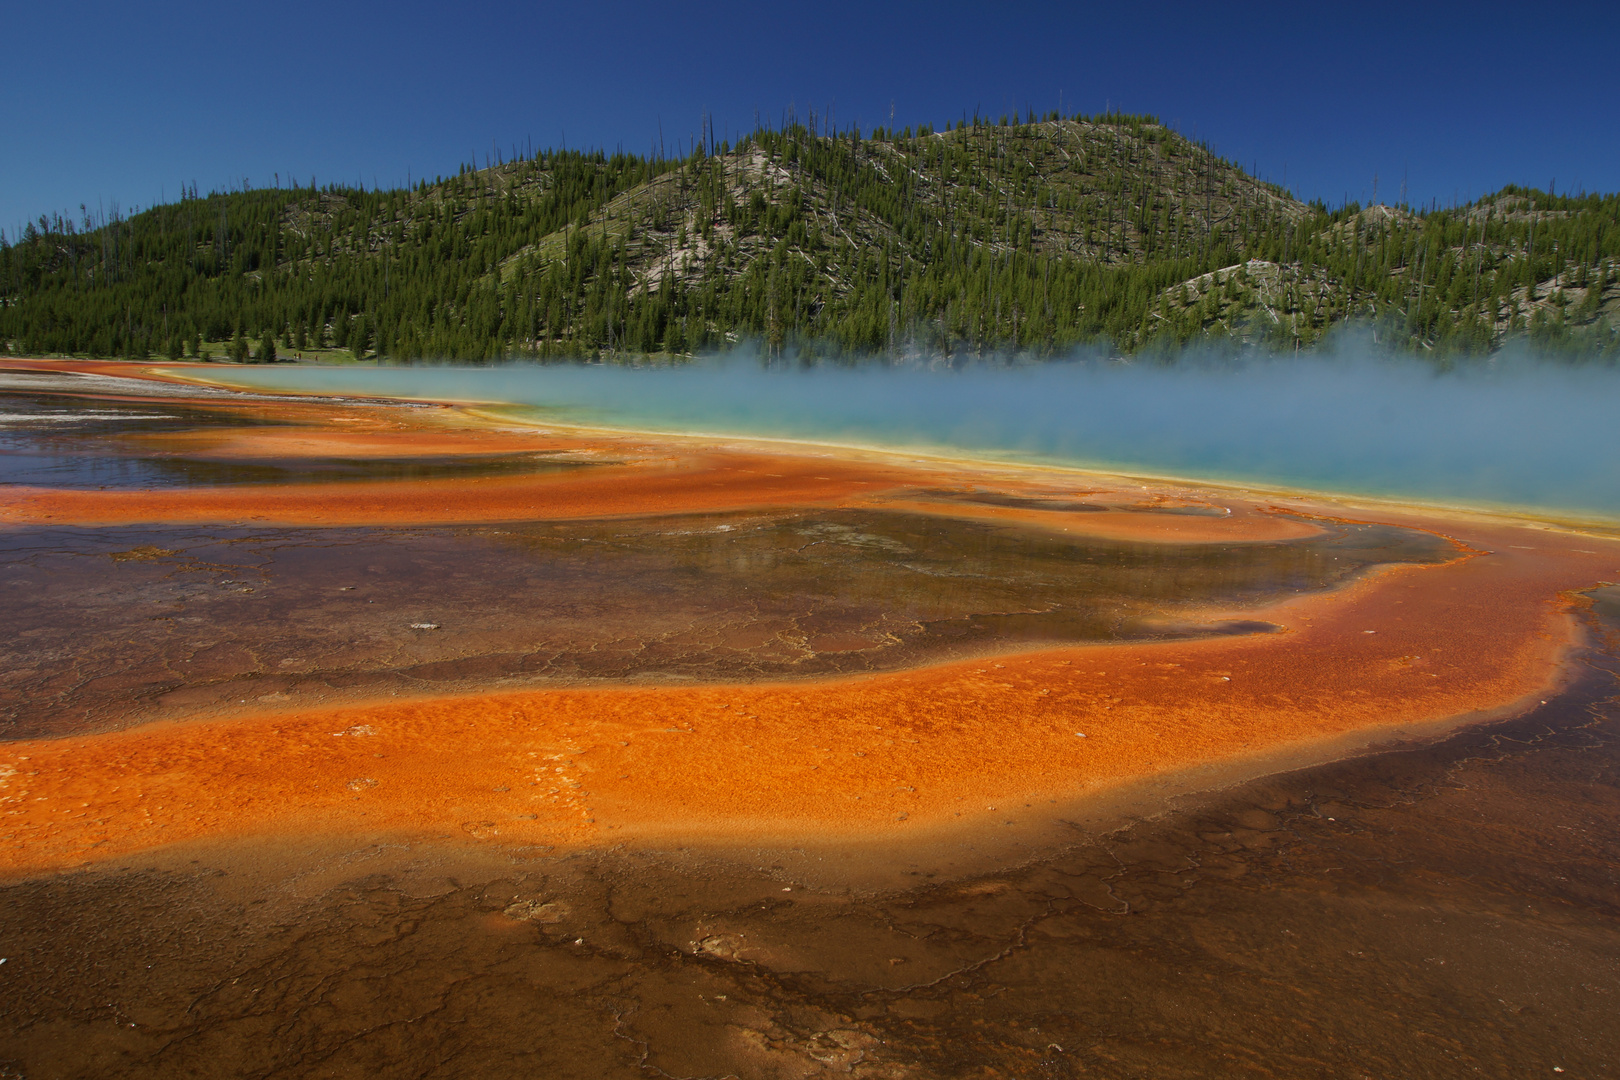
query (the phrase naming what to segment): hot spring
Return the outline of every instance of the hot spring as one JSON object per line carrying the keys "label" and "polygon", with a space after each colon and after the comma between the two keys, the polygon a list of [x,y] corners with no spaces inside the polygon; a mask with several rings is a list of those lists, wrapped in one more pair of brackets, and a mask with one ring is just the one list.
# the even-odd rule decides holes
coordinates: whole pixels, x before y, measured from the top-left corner
{"label": "hot spring", "polygon": [[[1444,367],[1343,344],[1337,352],[1271,358],[835,365],[734,354],[676,365],[516,364],[494,367],[224,367],[15,360],[0,377],[0,1076],[590,1077],[851,1075],[898,1080],[940,1076],[1606,1075],[1620,1051],[1613,1011],[1620,940],[1620,533],[1620,371],[1519,358]],[[177,377],[299,393],[239,393]]]}
{"label": "hot spring", "polygon": [[678,433],[784,438],[1242,484],[1608,519],[1620,517],[1620,370],[1605,366],[1581,367],[1523,356],[1442,366],[1349,346],[1322,354],[1224,361],[1190,355],[1174,362],[1082,359],[1020,364],[802,365],[738,355],[681,365],[513,364],[494,367],[232,367],[226,381],[261,388],[515,405],[533,422]]}

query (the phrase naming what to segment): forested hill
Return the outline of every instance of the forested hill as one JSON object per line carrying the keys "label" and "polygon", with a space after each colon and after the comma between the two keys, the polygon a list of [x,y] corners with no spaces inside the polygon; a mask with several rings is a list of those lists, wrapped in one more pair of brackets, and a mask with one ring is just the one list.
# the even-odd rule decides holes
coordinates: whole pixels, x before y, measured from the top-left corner
{"label": "forested hill", "polygon": [[44,218],[0,247],[0,343],[13,354],[311,356],[333,349],[400,360],[694,352],[744,338],[811,352],[1020,350],[1041,355],[1090,341],[1126,351],[1207,340],[1305,346],[1348,317],[1371,320],[1386,343],[1439,352],[1488,351],[1521,334],[1544,347],[1614,357],[1620,313],[1620,195],[1564,197],[1512,187],[1465,207],[1442,209],[1306,205],[1145,116],[1048,117],[927,129],[824,132],[797,122],[673,158],[549,150],[405,189],[272,188],[188,197],[129,217]]}

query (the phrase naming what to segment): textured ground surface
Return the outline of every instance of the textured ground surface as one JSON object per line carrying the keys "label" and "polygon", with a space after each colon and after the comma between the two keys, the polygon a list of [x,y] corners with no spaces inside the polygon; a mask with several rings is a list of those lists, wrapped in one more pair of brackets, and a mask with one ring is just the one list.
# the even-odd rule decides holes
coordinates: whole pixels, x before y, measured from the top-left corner
{"label": "textured ground surface", "polygon": [[[515,432],[457,410],[350,402],[188,398],[170,382],[161,400],[194,409],[174,429],[119,430],[109,408],[84,422],[96,455],[176,462],[321,462],[562,455],[589,468],[362,480],[88,488],[0,487],[4,734],[1,744],[0,1076],[222,1076],[1116,1076],[1609,1075],[1617,979],[1614,628],[1620,543],[1514,522],[1040,471],[582,432]],[[140,384],[115,383],[82,399],[138,405]],[[1385,753],[1281,773],[1374,743]],[[1427,744],[1448,722],[1509,717]],[[1595,646],[1568,663],[1582,619]]]}

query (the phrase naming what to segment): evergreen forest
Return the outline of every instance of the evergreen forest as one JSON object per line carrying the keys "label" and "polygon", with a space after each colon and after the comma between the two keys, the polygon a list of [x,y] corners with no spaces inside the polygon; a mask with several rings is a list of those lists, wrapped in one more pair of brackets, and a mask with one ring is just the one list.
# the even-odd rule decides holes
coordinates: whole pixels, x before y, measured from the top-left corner
{"label": "evergreen forest", "polygon": [[805,355],[1057,353],[1087,344],[1129,353],[1194,344],[1303,349],[1346,320],[1367,323],[1383,345],[1443,356],[1490,353],[1520,339],[1543,351],[1620,361],[1620,195],[1561,195],[1511,186],[1463,207],[1303,203],[1146,115],[968,117],[938,129],[832,129],[812,115],[722,143],[706,136],[674,155],[545,150],[466,165],[455,175],[387,191],[316,183],[197,194],[126,216],[116,210],[45,216],[0,243],[0,348],[13,355],[260,360],[343,356],[392,362],[683,355],[748,341]]}

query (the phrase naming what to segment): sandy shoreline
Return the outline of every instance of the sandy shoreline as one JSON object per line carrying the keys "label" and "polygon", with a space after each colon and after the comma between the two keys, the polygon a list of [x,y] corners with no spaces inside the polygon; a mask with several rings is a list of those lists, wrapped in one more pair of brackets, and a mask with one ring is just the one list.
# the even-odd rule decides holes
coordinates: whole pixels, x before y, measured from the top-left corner
{"label": "sandy shoreline", "polygon": [[[612,517],[768,507],[880,506],[1055,529],[1118,540],[1227,544],[1309,536],[1318,530],[1300,515],[1350,516],[1439,532],[1465,548],[1451,563],[1383,568],[1341,589],[1239,614],[1283,624],[1280,635],[1046,649],[869,676],[800,682],[560,689],[393,701],[145,727],[103,735],[0,744],[0,872],[12,877],[97,862],[162,847],[250,836],[373,835],[516,848],[828,846],[957,850],[979,835],[997,845],[1037,844],[1056,827],[1170,796],[1519,711],[1553,692],[1576,634],[1569,613],[1576,591],[1620,578],[1620,541],[1477,515],[1359,506],[1346,500],[1247,498],[1231,490],[992,465],[973,471],[878,456],[646,437],[519,433],[449,411],[288,403],[265,406],[306,426],[148,439],[168,451],[236,457],[563,451],[619,462],[539,477],[146,492],[13,489],[0,494],[0,519],[9,525],[143,523],[406,524]],[[1088,498],[1109,508],[1085,513],[963,503],[928,494],[942,489]],[[1224,517],[1160,512],[1165,504],[1205,499],[1231,509]]]}

